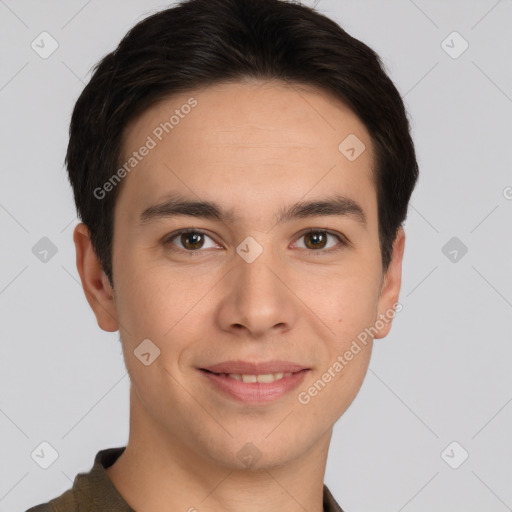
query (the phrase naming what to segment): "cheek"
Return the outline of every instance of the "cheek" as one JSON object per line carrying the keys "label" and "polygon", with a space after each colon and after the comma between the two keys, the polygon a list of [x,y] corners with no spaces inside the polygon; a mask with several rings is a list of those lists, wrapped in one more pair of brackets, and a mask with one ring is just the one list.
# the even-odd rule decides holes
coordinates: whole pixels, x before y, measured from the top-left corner
{"label": "cheek", "polygon": [[310,296],[314,305],[312,309],[319,312],[319,316],[324,319],[334,333],[338,348],[342,348],[347,341],[373,323],[376,316],[378,303],[378,276],[372,274],[368,267],[365,272],[353,272],[349,275],[339,276],[333,275],[325,284],[324,293]]}
{"label": "cheek", "polygon": [[183,283],[178,273],[169,271],[167,262],[156,263],[147,260],[141,250],[127,246],[122,256],[118,258],[118,271],[117,293],[120,298],[118,302],[118,312],[125,327],[130,332],[142,329],[146,329],[156,332],[160,336],[170,329],[181,311],[186,306],[187,300],[185,295],[191,288],[183,289]]}
{"label": "cheek", "polygon": [[166,289],[174,283],[167,283],[154,279],[155,275],[148,273],[141,275],[134,272],[126,282],[120,283],[118,292],[122,299],[118,301],[118,315],[122,330],[131,337],[150,337],[160,338],[174,325],[176,316],[179,312],[179,305],[175,294],[166,293]]}
{"label": "cheek", "polygon": [[[118,302],[118,317],[121,325],[120,331],[126,353],[138,365],[138,361],[133,358],[132,354],[143,340],[149,339],[158,347],[160,353],[154,364],[163,372],[164,368],[173,374],[179,372],[180,359],[191,350],[201,350],[197,347],[205,337],[202,334],[207,327],[206,321],[211,319],[211,312],[207,311],[210,299],[204,295],[216,282],[206,275],[193,277],[188,273],[172,271],[168,263],[154,264],[145,264],[134,259],[126,259],[124,272],[119,281],[118,294],[120,298]],[[160,376],[165,379],[165,373]]]}

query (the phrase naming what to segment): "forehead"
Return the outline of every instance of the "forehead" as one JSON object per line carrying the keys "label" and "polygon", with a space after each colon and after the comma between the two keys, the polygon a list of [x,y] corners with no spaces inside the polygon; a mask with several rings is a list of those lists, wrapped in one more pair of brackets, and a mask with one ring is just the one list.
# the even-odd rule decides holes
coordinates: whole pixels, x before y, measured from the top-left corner
{"label": "forehead", "polygon": [[373,148],[369,133],[358,117],[343,103],[324,91],[308,86],[272,81],[224,83],[174,95],[158,103],[144,112],[126,128],[123,138],[121,165],[136,157],[137,161],[124,180],[119,202],[127,201],[140,212],[169,193],[178,191],[192,197],[219,201],[233,208],[248,208],[248,198],[260,207],[266,202],[286,203],[312,195],[337,191],[365,203],[368,210],[374,209]]}

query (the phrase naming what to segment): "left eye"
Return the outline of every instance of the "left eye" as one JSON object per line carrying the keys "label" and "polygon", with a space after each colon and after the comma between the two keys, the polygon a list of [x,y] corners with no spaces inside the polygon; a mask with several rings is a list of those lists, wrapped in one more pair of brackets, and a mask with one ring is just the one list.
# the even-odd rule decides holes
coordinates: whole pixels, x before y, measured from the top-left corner
{"label": "left eye", "polygon": [[339,236],[333,233],[331,233],[325,230],[311,230],[299,236],[299,240],[304,239],[306,240],[306,244],[300,248],[312,249],[318,252],[328,251],[332,249],[336,246],[326,247],[327,245],[328,237],[330,237],[337,240],[341,245],[345,245],[344,240]]}

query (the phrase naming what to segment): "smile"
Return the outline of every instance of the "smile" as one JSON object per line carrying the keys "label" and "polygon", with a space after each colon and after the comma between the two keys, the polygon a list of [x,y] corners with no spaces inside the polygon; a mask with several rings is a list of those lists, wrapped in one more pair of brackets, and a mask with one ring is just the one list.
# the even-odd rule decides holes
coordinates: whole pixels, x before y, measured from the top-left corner
{"label": "smile", "polygon": [[201,374],[205,376],[209,387],[225,398],[252,405],[274,402],[290,393],[302,383],[306,374],[311,370],[305,369],[294,372],[260,373],[262,374],[238,373],[217,373],[204,369],[200,369]]}
{"label": "smile", "polygon": [[280,372],[281,373],[260,374],[256,375],[250,374],[227,374],[225,373],[217,374],[224,377],[228,377],[232,379],[246,383],[256,383],[254,382],[263,383],[270,383],[279,380],[283,379],[283,377],[291,377],[292,373],[287,371],[286,373]]}

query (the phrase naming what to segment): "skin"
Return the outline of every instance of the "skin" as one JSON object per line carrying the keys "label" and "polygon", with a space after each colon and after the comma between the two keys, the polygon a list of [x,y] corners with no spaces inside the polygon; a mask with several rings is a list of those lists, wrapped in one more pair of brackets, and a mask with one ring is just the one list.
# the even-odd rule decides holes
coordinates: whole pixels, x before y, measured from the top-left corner
{"label": "skin", "polygon": [[[350,405],[360,389],[370,361],[372,340],[305,406],[297,400],[298,392],[309,389],[350,347],[353,340],[398,301],[405,236],[400,228],[387,272],[383,273],[378,235],[377,198],[372,172],[374,152],[370,135],[356,115],[338,100],[315,88],[274,82],[248,81],[213,86],[173,96],[144,112],[124,132],[123,155],[128,156],[142,145],[154,129],[192,96],[199,104],[124,178],[114,211],[113,289],[109,284],[92,247],[87,228],[81,223],[74,230],[78,269],[87,299],[103,331],[120,331],[126,366],[130,375],[130,435],[125,453],[106,471],[118,491],[134,509],[149,512],[196,509],[200,511],[322,511],[323,480],[333,425]],[[312,368],[299,388],[270,404],[249,405],[234,401],[213,388],[197,368],[228,360],[265,361],[278,359],[296,362]],[[211,200],[234,212],[237,218],[226,222],[183,215],[140,223],[140,213],[175,191],[193,200]],[[366,228],[352,216],[317,216],[276,224],[274,216],[280,209],[297,201],[328,197],[335,192],[359,202],[367,218]],[[351,244],[344,246],[332,235],[320,246],[328,251],[320,255],[304,230],[320,227],[346,237]],[[356,134],[367,149],[352,163],[337,148],[348,134]],[[144,366],[132,352],[147,337],[162,351],[150,366]],[[235,248],[248,236],[252,236],[264,250],[252,264],[241,258]],[[178,237],[165,245],[165,237],[182,228],[196,228],[206,233],[198,249],[186,248],[197,241]],[[253,443],[261,457],[250,469],[237,455],[246,443]],[[388,321],[375,337],[385,338],[392,324]]]}

